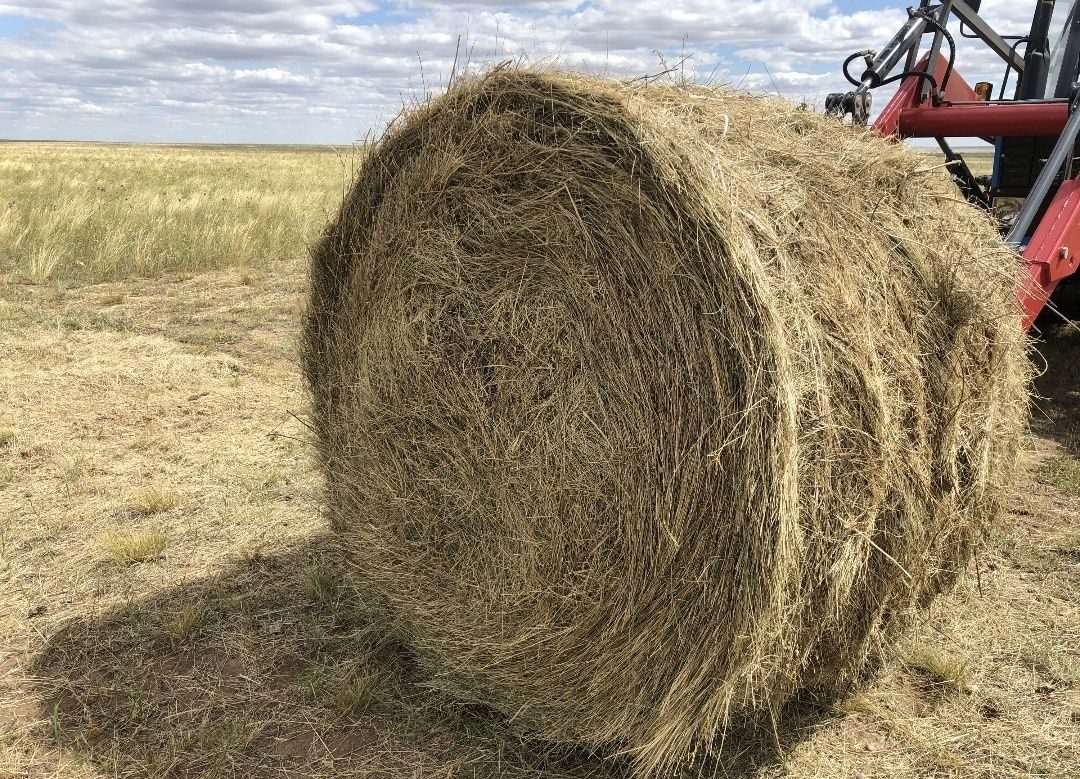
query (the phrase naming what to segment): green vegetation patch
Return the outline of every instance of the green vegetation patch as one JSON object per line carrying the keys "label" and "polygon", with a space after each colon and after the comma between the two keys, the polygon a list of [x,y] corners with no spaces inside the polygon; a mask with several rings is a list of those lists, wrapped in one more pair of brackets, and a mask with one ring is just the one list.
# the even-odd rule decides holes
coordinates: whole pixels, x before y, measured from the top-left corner
{"label": "green vegetation patch", "polygon": [[1066,455],[1051,458],[1038,469],[1036,476],[1039,481],[1071,495],[1080,496],[1080,460]]}

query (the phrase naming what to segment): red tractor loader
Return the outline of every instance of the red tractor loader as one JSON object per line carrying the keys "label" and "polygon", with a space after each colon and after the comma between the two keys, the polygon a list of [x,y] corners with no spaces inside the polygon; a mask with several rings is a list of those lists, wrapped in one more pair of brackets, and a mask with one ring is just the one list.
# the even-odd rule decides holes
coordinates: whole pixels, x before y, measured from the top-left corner
{"label": "red tractor loader", "polygon": [[[950,163],[952,177],[968,200],[999,215],[1006,240],[1022,254],[1028,274],[1019,292],[1028,328],[1046,308],[1072,308],[1080,290],[1080,181],[1077,145],[1080,123],[1080,1],[1037,0],[1030,31],[1021,35],[1000,35],[978,14],[983,0],[923,0],[918,8],[908,8],[908,21],[880,52],[859,51],[844,61],[844,74],[855,88],[850,92],[829,95],[825,112],[865,125],[870,121],[872,90],[898,81],[899,89],[873,122],[874,131],[892,138],[934,138]],[[954,69],[958,39],[982,42],[1003,60],[1004,73],[999,85],[981,81],[973,87]],[[994,145],[994,162],[991,176],[976,176],[948,140],[958,138],[982,139]],[[852,74],[851,67],[857,60],[866,66],[861,74]]]}

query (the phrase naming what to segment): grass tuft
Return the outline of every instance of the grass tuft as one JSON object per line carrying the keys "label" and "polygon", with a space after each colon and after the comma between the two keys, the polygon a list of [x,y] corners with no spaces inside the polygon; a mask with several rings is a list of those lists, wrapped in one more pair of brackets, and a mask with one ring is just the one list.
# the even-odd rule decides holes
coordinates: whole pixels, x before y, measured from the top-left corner
{"label": "grass tuft", "polygon": [[148,451],[152,449],[162,448],[163,444],[160,435],[148,432],[144,432],[136,435],[132,438],[130,445],[133,450],[140,451]]}
{"label": "grass tuft", "polygon": [[202,603],[188,606],[173,614],[169,615],[163,626],[163,631],[170,640],[177,643],[183,643],[194,637],[206,622],[207,610]]}
{"label": "grass tuft", "polygon": [[105,545],[110,557],[116,562],[122,565],[126,565],[161,558],[166,548],[168,539],[164,532],[157,530],[145,531],[116,532],[106,538]]}
{"label": "grass tuft", "polygon": [[1021,656],[1021,661],[1059,689],[1070,689],[1080,684],[1080,664],[1069,654],[1067,649],[1040,642],[1033,639],[1028,642]]}
{"label": "grass tuft", "polygon": [[90,468],[87,459],[80,455],[64,456],[59,463],[60,469],[61,481],[65,487],[70,490],[78,487],[80,483],[87,474]]}
{"label": "grass tuft", "polygon": [[880,702],[870,695],[864,692],[856,692],[837,701],[832,707],[833,711],[840,716],[866,715],[884,719],[889,717],[888,711],[882,706]]}
{"label": "grass tuft", "polygon": [[969,688],[967,674],[967,660],[947,654],[939,650],[925,646],[919,646],[909,655],[906,661],[907,668],[920,676],[936,691],[950,693],[966,692]]}
{"label": "grass tuft", "polygon": [[317,606],[328,606],[336,600],[341,590],[341,583],[335,572],[321,559],[316,558],[311,561],[305,571],[304,580],[304,592]]}
{"label": "grass tuft", "polygon": [[1066,535],[1056,547],[1054,551],[1058,554],[1080,563],[1080,530],[1079,531]]}
{"label": "grass tuft", "polygon": [[0,429],[0,448],[13,448],[17,439],[15,429],[4,427]]}
{"label": "grass tuft", "polygon": [[1042,483],[1053,487],[1069,495],[1080,496],[1080,460],[1066,455],[1062,455],[1051,459],[1042,465],[1036,473],[1036,478]]}
{"label": "grass tuft", "polygon": [[143,490],[135,496],[134,507],[139,514],[150,515],[162,513],[177,508],[180,504],[180,498],[174,493],[162,490],[156,487],[151,487]]}
{"label": "grass tuft", "polygon": [[334,691],[330,702],[332,709],[341,715],[348,718],[355,718],[365,713],[378,702],[381,685],[381,680],[375,675],[358,674],[348,678]]}
{"label": "grass tuft", "polygon": [[247,564],[254,566],[259,564],[263,561],[265,556],[263,543],[258,542],[242,543],[237,550],[237,557]]}

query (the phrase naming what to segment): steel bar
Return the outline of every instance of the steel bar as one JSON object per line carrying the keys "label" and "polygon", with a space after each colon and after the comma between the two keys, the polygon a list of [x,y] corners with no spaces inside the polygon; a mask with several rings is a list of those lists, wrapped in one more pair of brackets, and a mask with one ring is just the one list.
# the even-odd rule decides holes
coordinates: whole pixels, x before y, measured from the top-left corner
{"label": "steel bar", "polygon": [[986,22],[965,0],[953,0],[952,11],[961,21],[1007,63],[1021,74],[1023,73],[1025,64],[1023,58],[1013,49],[1011,44],[1007,42],[995,31]]}
{"label": "steel bar", "polygon": [[1061,132],[1069,120],[1068,104],[1064,102],[998,103],[974,103],[944,104],[938,107],[921,107],[902,109],[899,115],[898,129],[900,136],[928,138],[947,137],[991,137],[1054,136]]}

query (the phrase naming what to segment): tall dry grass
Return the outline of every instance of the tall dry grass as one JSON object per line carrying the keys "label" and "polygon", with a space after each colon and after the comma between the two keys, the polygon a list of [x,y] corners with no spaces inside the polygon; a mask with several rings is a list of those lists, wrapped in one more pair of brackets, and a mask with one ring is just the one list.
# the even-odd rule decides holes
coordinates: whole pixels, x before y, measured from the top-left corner
{"label": "tall dry grass", "polygon": [[220,147],[31,143],[0,143],[0,270],[32,282],[58,281],[95,282],[171,270],[192,271],[229,266],[263,266],[275,260],[306,259],[306,249],[341,200],[343,187],[349,182],[360,151],[354,148],[270,147],[240,146]]}

